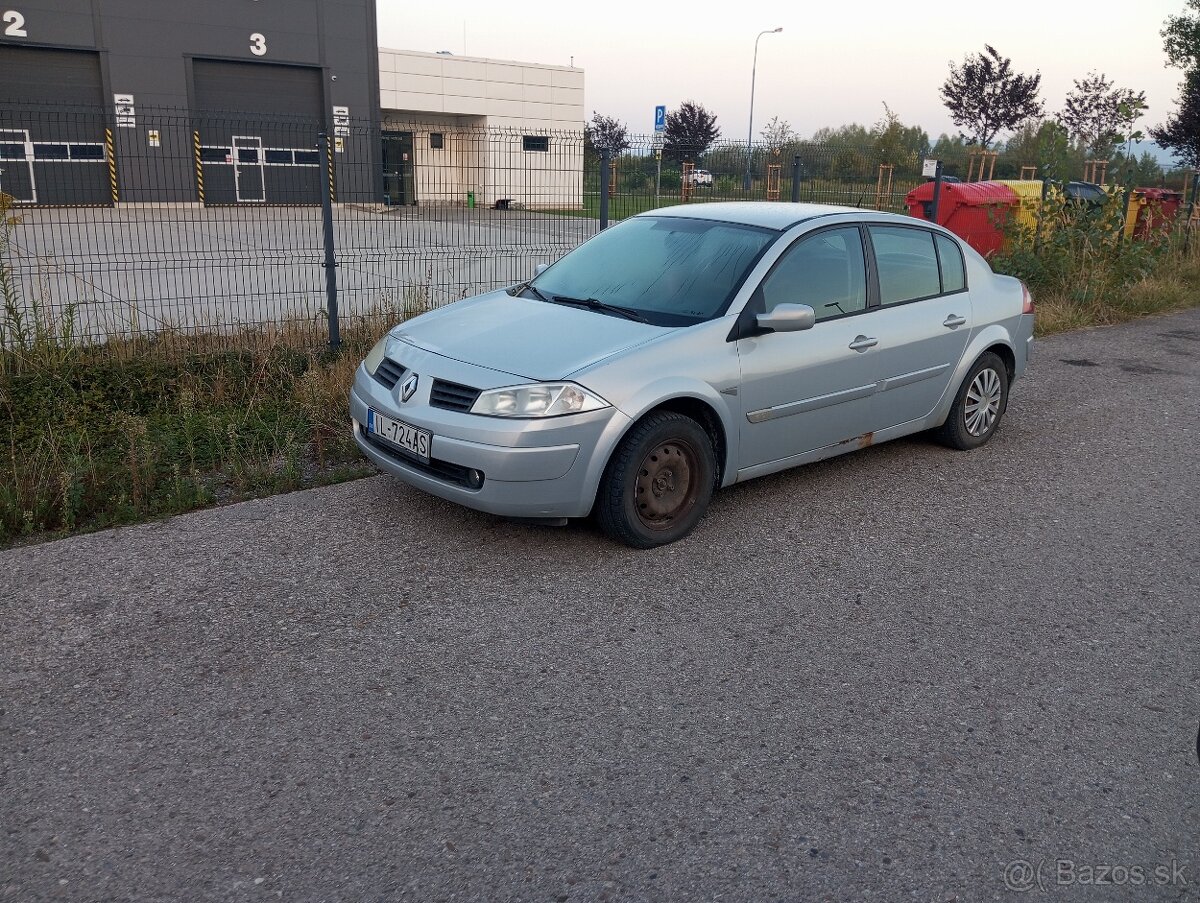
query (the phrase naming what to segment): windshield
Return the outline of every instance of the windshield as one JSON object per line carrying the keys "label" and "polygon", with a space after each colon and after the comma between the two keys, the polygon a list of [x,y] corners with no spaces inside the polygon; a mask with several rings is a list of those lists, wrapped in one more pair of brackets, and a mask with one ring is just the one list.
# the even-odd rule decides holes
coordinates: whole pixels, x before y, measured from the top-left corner
{"label": "windshield", "polygon": [[554,264],[530,283],[546,298],[592,299],[607,304],[633,310],[655,325],[688,325],[722,315],[755,262],[778,234],[774,231],[735,224],[675,217],[635,217],[605,230]]}

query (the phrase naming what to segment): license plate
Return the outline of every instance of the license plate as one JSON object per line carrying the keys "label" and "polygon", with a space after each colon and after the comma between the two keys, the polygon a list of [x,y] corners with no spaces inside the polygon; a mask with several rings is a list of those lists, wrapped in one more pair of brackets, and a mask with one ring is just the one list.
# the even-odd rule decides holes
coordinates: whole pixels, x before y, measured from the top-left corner
{"label": "license plate", "polygon": [[430,432],[419,429],[407,423],[384,416],[373,410],[368,410],[367,431],[395,445],[401,450],[429,463],[432,436]]}

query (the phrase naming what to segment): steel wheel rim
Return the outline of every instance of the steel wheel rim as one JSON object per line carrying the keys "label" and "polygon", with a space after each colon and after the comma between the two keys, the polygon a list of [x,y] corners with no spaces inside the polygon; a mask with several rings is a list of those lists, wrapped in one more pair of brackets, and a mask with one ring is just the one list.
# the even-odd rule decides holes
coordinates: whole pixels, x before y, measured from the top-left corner
{"label": "steel wheel rim", "polygon": [[690,443],[676,439],[669,439],[658,443],[647,453],[639,466],[634,486],[634,508],[640,523],[649,530],[660,531],[669,529],[695,505],[700,489],[699,477],[700,473],[699,456],[696,450]]}
{"label": "steel wheel rim", "polygon": [[1002,385],[1000,375],[993,369],[989,367],[980,371],[970,385],[965,399],[964,412],[965,427],[970,435],[978,437],[987,434],[994,426],[999,416],[1002,397]]}

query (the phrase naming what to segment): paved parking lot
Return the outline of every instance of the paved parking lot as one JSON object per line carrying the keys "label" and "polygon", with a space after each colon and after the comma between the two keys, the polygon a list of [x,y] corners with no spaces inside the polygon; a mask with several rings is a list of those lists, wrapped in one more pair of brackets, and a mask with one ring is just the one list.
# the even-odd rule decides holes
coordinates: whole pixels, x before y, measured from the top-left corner
{"label": "paved parking lot", "polygon": [[1200,871],[1200,774],[1195,751],[1200,702],[1200,547],[1196,535],[1200,311],[1044,341],[994,443],[974,453],[953,453],[915,437],[723,491],[695,535],[676,546],[640,553],[609,544],[587,525],[537,530],[454,508],[381,477],[0,554],[0,900],[812,901],[1196,900]]}
{"label": "paved parking lot", "polygon": [[[322,222],[320,207],[248,207],[204,208],[188,205],[129,205],[118,208],[30,208],[16,210],[20,220],[13,231],[11,256],[23,297],[57,313],[74,304],[80,333],[91,337],[169,329],[320,320],[326,307]],[[526,211],[430,207],[426,208],[341,205],[334,211],[340,310],[346,317],[364,313],[379,305],[401,305],[408,296],[439,304],[531,277],[537,263],[554,261],[595,232],[596,220]]]}

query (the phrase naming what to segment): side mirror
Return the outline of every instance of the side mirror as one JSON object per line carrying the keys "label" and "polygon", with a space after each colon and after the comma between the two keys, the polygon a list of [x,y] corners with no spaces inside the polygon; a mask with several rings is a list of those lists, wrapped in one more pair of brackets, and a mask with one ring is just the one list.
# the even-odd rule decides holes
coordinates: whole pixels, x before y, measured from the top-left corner
{"label": "side mirror", "polygon": [[540,275],[549,268],[549,264],[542,263],[535,266],[535,277]]}
{"label": "side mirror", "polygon": [[756,323],[759,329],[775,332],[791,332],[808,330],[814,327],[816,320],[816,312],[810,305],[785,303],[777,305],[770,313],[757,314]]}

